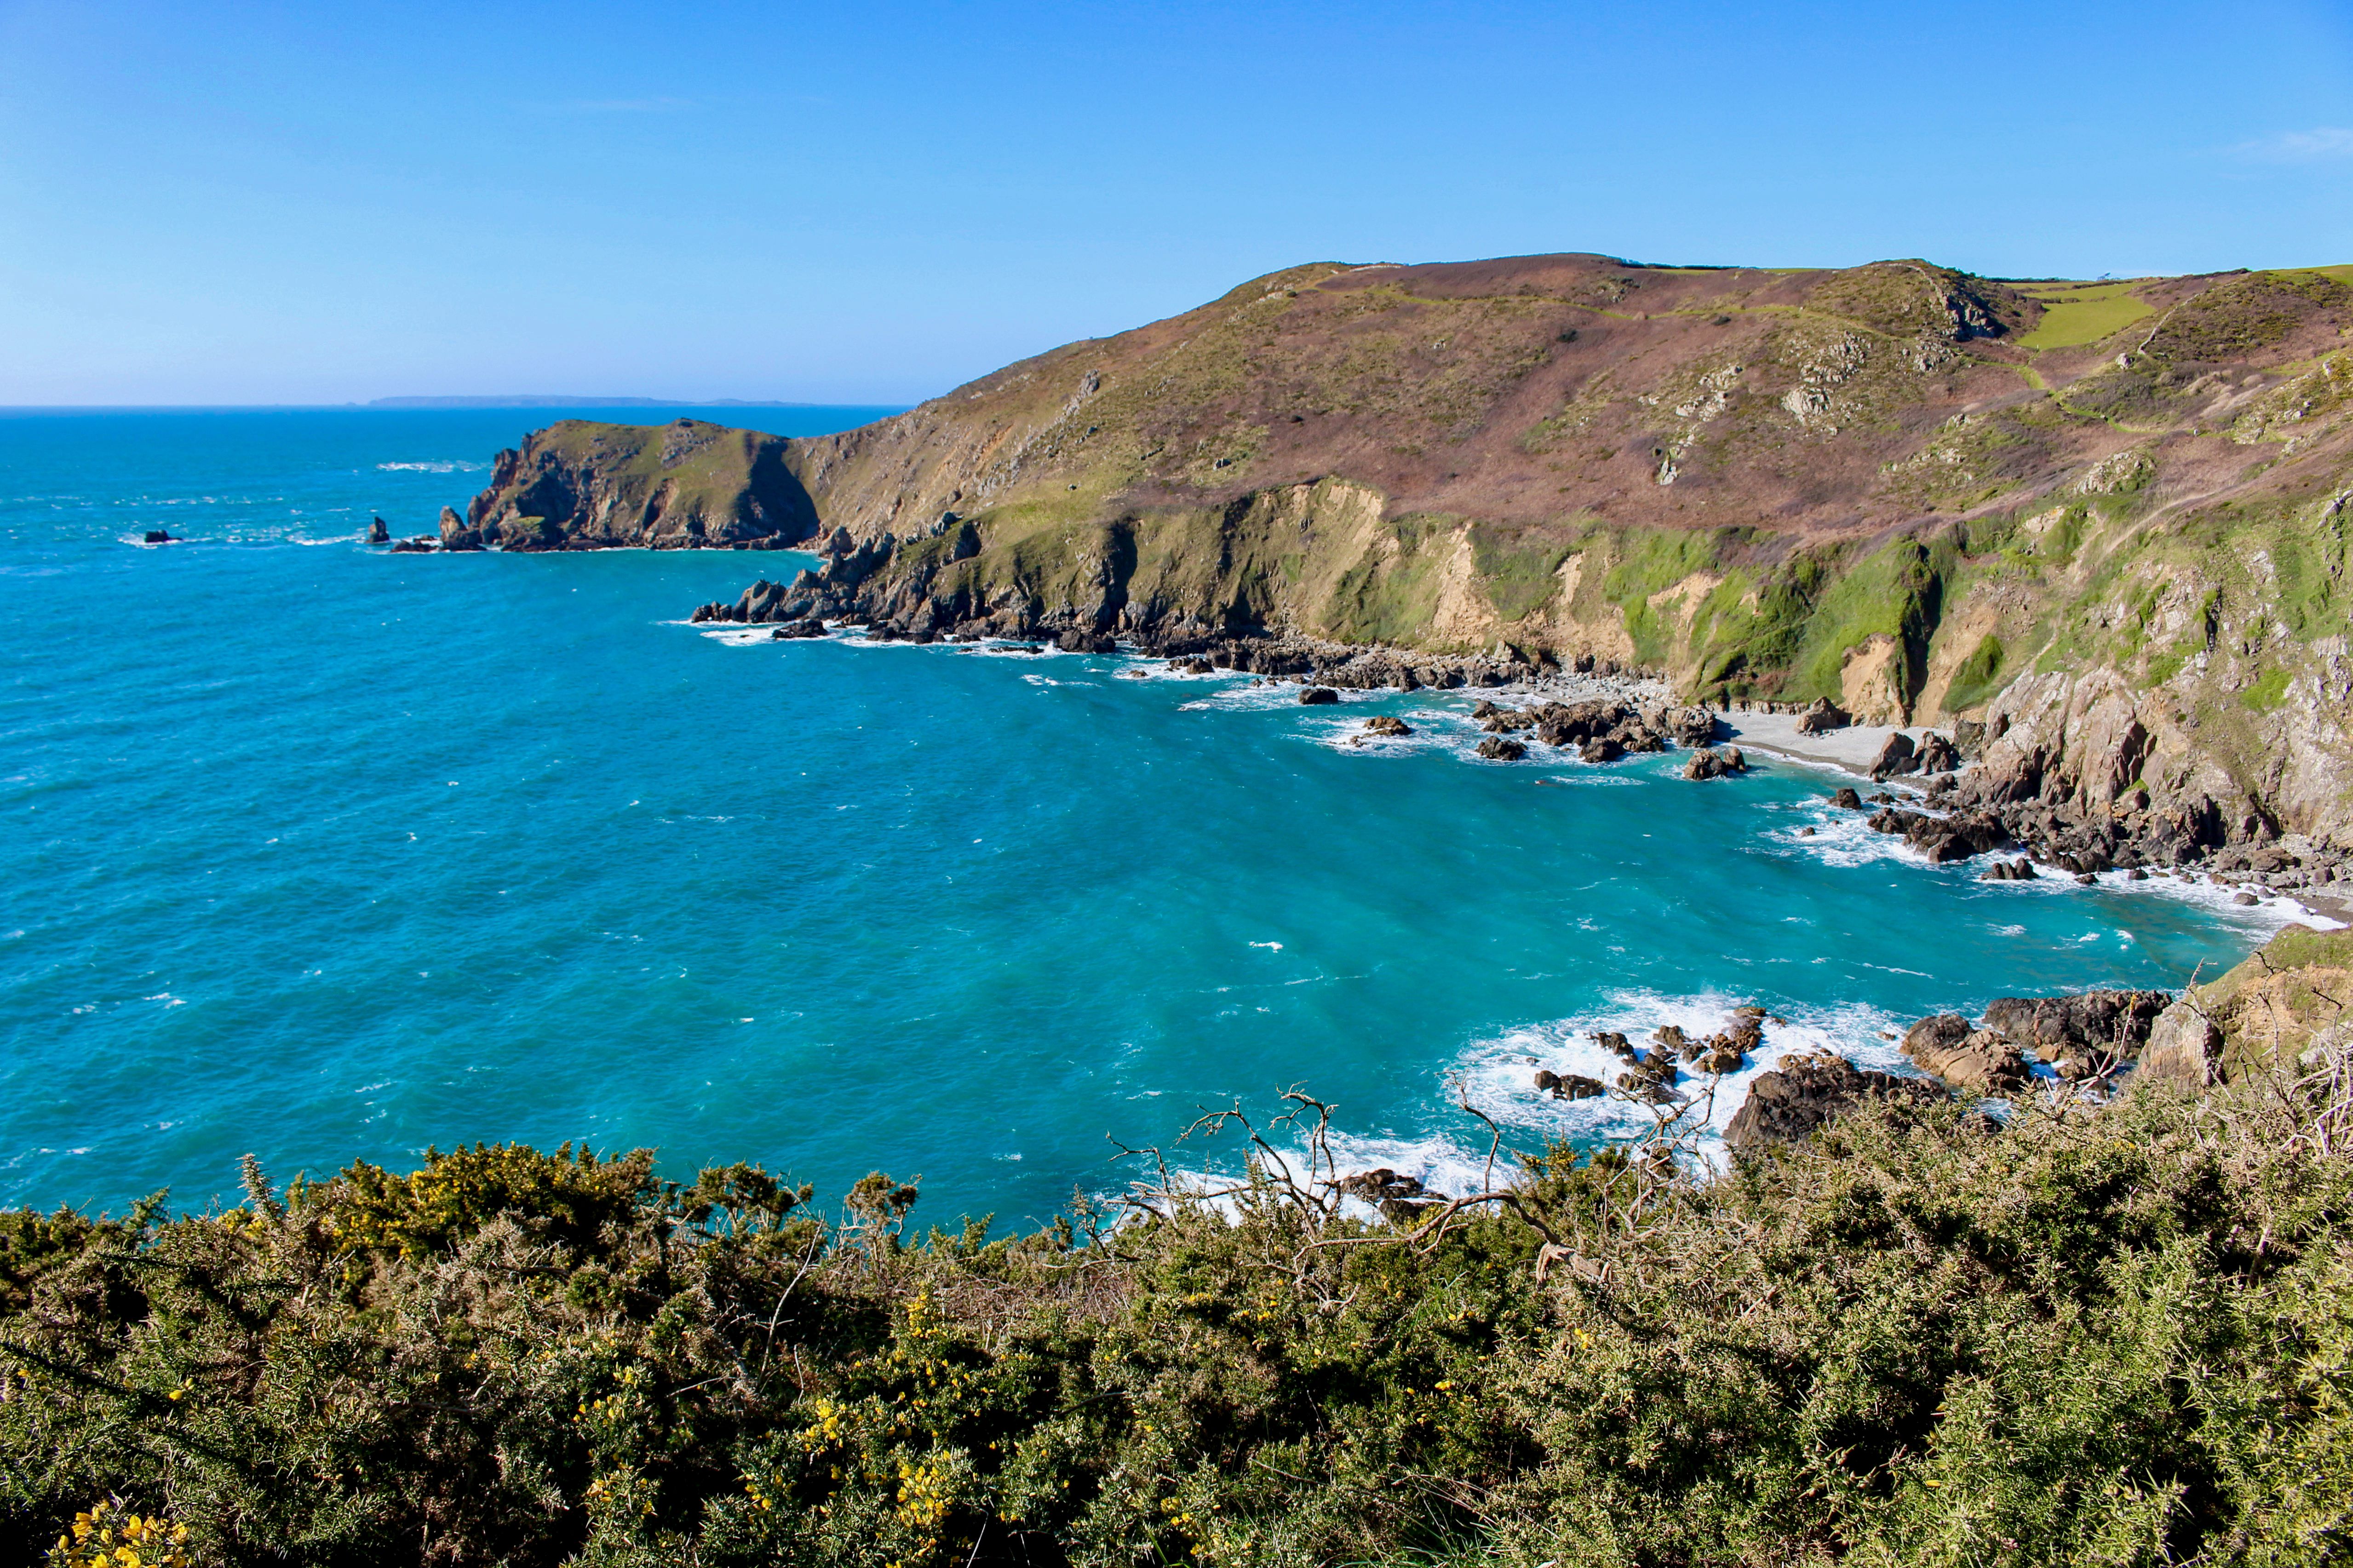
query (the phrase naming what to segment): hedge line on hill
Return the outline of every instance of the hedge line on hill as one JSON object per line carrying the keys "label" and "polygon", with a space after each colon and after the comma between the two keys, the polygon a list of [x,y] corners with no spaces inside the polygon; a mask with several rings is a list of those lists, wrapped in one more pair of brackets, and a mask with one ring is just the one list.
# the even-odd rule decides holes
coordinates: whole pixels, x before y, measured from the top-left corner
{"label": "hedge line on hill", "polygon": [[1525,1161],[1506,1203],[1372,1221],[1331,1210],[1332,1190],[1269,1170],[1226,1203],[1167,1194],[1113,1226],[1087,1206],[1039,1235],[912,1234],[913,1189],[871,1176],[833,1217],[752,1166],[660,1182],[648,1155],[476,1146],[398,1175],[364,1163],[279,1194],[250,1167],[247,1207],[174,1219],[153,1200],[117,1220],[12,1213],[0,1237],[0,1559],[34,1563],[98,1500],[180,1527],[196,1563],[855,1564],[1468,1562],[1510,1564],[2323,1563],[2344,1554],[2353,1499],[2353,1183],[2336,1092],[2325,1082],[2021,1107],[2002,1131],[1954,1107],[1865,1109],[1801,1145],[1709,1175],[1653,1147]]}

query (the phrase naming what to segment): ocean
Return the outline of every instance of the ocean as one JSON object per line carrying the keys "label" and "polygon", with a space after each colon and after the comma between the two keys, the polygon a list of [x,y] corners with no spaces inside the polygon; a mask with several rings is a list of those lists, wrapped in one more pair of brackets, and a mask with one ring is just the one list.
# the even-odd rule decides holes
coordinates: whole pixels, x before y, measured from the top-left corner
{"label": "ocean", "polygon": [[[1626,1130],[1623,1107],[1538,1096],[1535,1070],[1612,1072],[1593,1029],[1716,1028],[1726,1008],[1753,1002],[1781,1018],[1715,1114],[1783,1051],[1836,1047],[1863,1065],[1901,1066],[1892,1037],[1924,1014],[2098,984],[2172,985],[2236,961],[2291,913],[2168,883],[1978,883],[1975,866],[1929,867],[1826,804],[1842,776],[1771,759],[1744,779],[1687,784],[1677,753],[1603,765],[1477,761],[1471,693],[1351,694],[1340,708],[1301,708],[1293,691],[1120,658],[755,637],[684,624],[691,608],[804,560],[722,552],[395,557],[358,542],[372,515],[413,534],[486,484],[491,454],[565,410],[0,413],[0,1203],[113,1209],[163,1188],[182,1209],[237,1201],[237,1157],[252,1152],[277,1179],[482,1141],[657,1149],[666,1174],[744,1159],[816,1184],[825,1203],[871,1169],[923,1184],[916,1219],[1028,1228],[1135,1173],[1119,1151],[1160,1146],[1184,1169],[1231,1161],[1235,1142],[1176,1143],[1196,1115],[1239,1102],[1263,1119],[1294,1086],[1334,1104],[1343,1155],[1459,1185],[1486,1137],[1463,1098],[1525,1147]],[[850,426],[875,410],[732,409],[704,416],[798,435]],[[1383,711],[1414,726],[1408,740],[1347,744]]]}

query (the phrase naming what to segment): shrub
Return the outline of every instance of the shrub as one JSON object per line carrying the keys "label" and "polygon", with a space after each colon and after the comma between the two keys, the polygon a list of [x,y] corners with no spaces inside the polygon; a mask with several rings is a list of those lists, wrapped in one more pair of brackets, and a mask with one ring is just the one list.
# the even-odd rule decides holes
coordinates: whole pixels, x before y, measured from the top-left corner
{"label": "shrub", "polygon": [[2315,1111],[2308,1089],[2268,1084],[2020,1105],[2000,1131],[1958,1106],[1874,1107],[1833,1123],[1810,1142],[1710,1172],[1672,1145],[1537,1153],[1486,1194],[1351,1202],[1326,1160],[1300,1178],[1271,1136],[1222,1194],[1154,1186],[1114,1210],[1083,1203],[1045,1233],[991,1239],[983,1225],[910,1238],[915,1189],[877,1174],[830,1223],[756,1166],[662,1184],[645,1159],[476,1147],[397,1178],[366,1164],[280,1198],[256,1169],[247,1208],[173,1218],[151,1203],[120,1222],[15,1215],[0,1232],[13,1295],[0,1317],[0,1560],[30,1563],[100,1496],[167,1500],[193,1562],[225,1563],[1295,1563],[1475,1555],[1508,1563],[2324,1562],[2343,1553],[2353,1498],[2353,1189],[2337,1111]]}

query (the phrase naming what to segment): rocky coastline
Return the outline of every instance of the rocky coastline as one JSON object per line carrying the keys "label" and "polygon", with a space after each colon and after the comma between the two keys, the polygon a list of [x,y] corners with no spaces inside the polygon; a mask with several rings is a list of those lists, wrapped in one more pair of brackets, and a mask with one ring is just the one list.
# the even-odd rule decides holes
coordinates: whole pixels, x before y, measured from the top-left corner
{"label": "rocky coastline", "polygon": [[[1831,1120],[1873,1100],[1920,1107],[1951,1099],[2000,1104],[2040,1094],[2084,1093],[2097,1102],[2131,1078],[2195,1093],[2253,1073],[2295,1076],[2326,1068],[2353,1035],[2341,998],[2353,989],[2353,931],[2323,932],[2291,923],[2246,961],[2215,980],[2179,991],[2103,989],[2058,995],[1997,998],[1975,1020],[1949,1012],[1919,1019],[1901,1037],[1901,1049],[1920,1076],[1862,1068],[1833,1051],[1789,1052],[1756,1078],[1723,1131],[1725,1147],[1738,1155],[1801,1142]],[[1608,1094],[1655,1107],[1691,1101],[1684,1076],[1713,1078],[1742,1069],[1767,1048],[1766,1025],[1781,1023],[1757,1006],[1734,1008],[1723,1030],[1703,1040],[1671,1024],[1656,1030],[1647,1051],[1619,1032],[1601,1031],[1591,1038],[1626,1064],[1614,1083],[1539,1068],[1534,1089],[1561,1100]],[[1999,1132],[2000,1117],[1972,1113],[1979,1131]]]}

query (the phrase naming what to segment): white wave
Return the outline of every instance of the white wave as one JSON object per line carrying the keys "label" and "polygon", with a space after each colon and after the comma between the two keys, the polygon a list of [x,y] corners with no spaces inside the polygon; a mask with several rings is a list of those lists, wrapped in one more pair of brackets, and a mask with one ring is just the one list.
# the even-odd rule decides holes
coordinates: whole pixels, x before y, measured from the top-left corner
{"label": "white wave", "polygon": [[[1716,992],[1680,997],[1636,989],[1609,994],[1597,1007],[1567,1018],[1522,1026],[1465,1048],[1455,1066],[1470,1103],[1507,1131],[1535,1142],[1555,1137],[1580,1143],[1638,1135],[1652,1124],[1649,1109],[1609,1097],[1573,1101],[1556,1100],[1534,1087],[1534,1075],[1540,1069],[1587,1076],[1612,1085],[1625,1064],[1590,1037],[1599,1031],[1617,1031],[1645,1050],[1655,1029],[1672,1023],[1697,1039],[1725,1029],[1731,1010],[1754,999]],[[1900,1033],[1905,1021],[1881,1008],[1849,1003],[1831,1007],[1779,1006],[1764,1026],[1764,1041],[1742,1068],[1719,1079],[1705,1117],[1711,1148],[1758,1076],[1788,1056],[1828,1049],[1864,1068],[1917,1075],[1886,1034]],[[1704,1094],[1707,1079],[1685,1075],[1677,1090],[1692,1098]]]}
{"label": "white wave", "polygon": [[491,466],[486,462],[461,460],[419,460],[386,462],[375,465],[379,471],[413,471],[443,474],[458,472],[474,472],[485,470]]}

